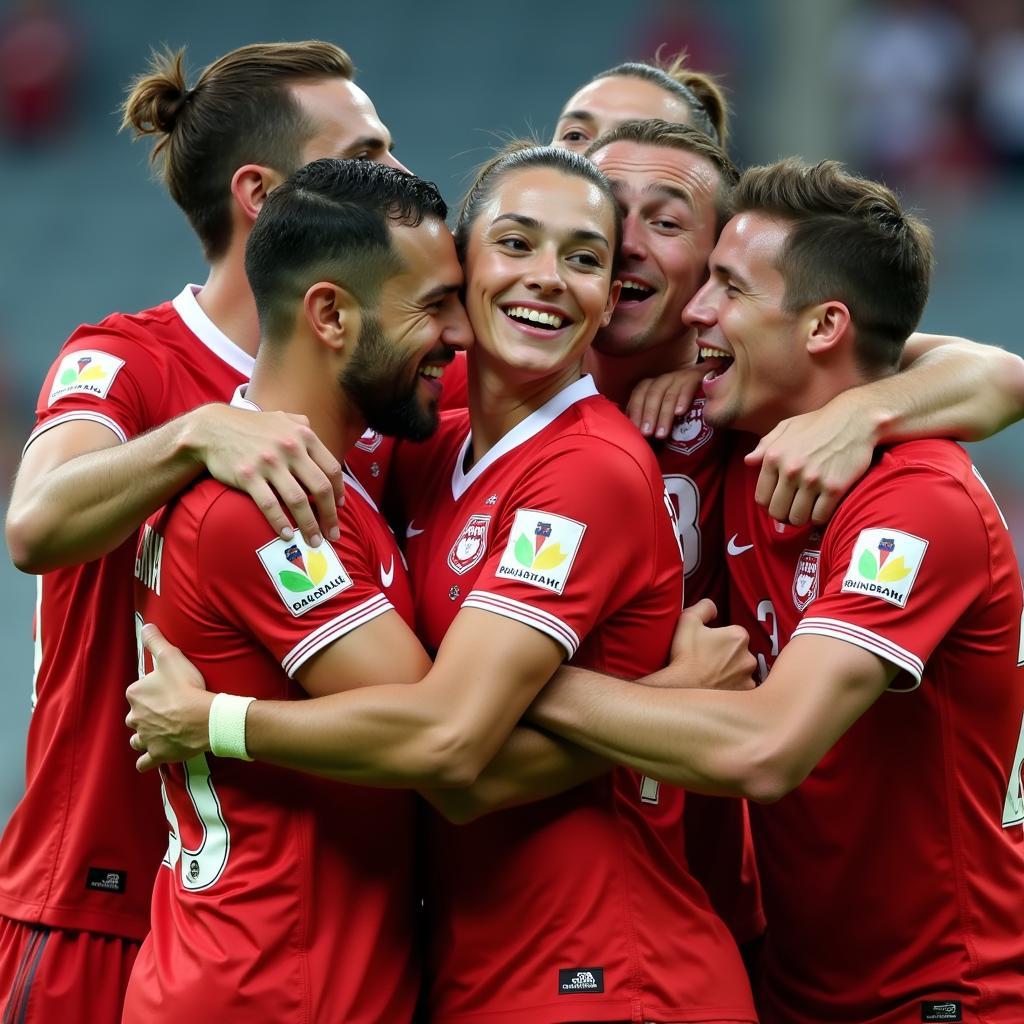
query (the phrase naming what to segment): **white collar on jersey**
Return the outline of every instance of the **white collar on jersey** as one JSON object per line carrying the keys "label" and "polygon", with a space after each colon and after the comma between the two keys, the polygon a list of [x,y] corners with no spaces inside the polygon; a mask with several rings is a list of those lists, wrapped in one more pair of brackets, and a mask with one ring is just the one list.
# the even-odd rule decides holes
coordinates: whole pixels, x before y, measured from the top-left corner
{"label": "white collar on jersey", "polygon": [[467,472],[463,470],[466,456],[472,441],[472,434],[470,430],[457,456],[452,478],[452,492],[454,500],[458,500],[483,472],[505,455],[533,437],[544,429],[560,415],[579,401],[599,394],[592,377],[588,374],[564,388],[546,403],[518,424],[495,445]]}
{"label": "white collar on jersey", "polygon": [[190,331],[207,347],[222,360],[247,378],[251,377],[254,365],[254,358],[238,346],[214,324],[201,307],[196,298],[202,286],[188,284],[172,301],[173,307]]}
{"label": "white collar on jersey", "polygon": [[[347,465],[343,465],[343,475],[346,488],[351,487],[364,499],[371,508],[378,512],[376,504],[352,473]],[[229,404],[233,407],[259,412],[264,411],[246,397],[247,384],[242,384],[237,387]]]}

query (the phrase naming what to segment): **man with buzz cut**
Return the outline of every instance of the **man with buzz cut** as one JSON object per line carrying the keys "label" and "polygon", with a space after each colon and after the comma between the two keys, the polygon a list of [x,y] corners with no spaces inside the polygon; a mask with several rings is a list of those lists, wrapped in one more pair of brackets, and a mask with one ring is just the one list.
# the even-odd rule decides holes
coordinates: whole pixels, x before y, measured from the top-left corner
{"label": "man with buzz cut", "polygon": [[[782,525],[754,502],[757,469],[743,463],[751,441],[734,453],[727,472],[726,505],[732,620],[747,627],[764,682],[750,693],[636,688],[581,673],[556,678],[531,709],[535,721],[566,738],[658,778],[702,791],[746,796],[762,805],[752,809],[768,927],[760,973],[759,1010],[763,1024],[903,1024],[946,1021],[1004,1024],[1021,1021],[1024,935],[1020,927],[1020,894],[1024,886],[1024,660],[1021,583],[1006,522],[964,451],[951,441],[919,439],[884,445],[826,527]],[[864,384],[892,378],[927,297],[932,258],[929,232],[882,185],[850,176],[832,161],[812,167],[787,161],[745,172],[734,196],[734,211],[709,259],[710,277],[687,306],[685,320],[696,328],[698,345],[720,359],[703,384],[708,423],[765,436],[786,419],[812,413]]]}
{"label": "man with buzz cut", "polygon": [[[419,985],[413,946],[414,796],[407,790],[370,789],[300,776],[284,769],[197,756],[166,770],[162,779],[171,843],[153,892],[151,929],[133,969],[125,1001],[124,1024],[169,1024],[180,1021],[254,1024],[307,1020],[323,1024],[403,1024],[412,1016]],[[377,162],[320,160],[299,170],[267,198],[247,244],[246,268],[260,316],[261,340],[251,382],[237,391],[233,405],[254,411],[300,409],[330,452],[343,459],[369,426],[393,436],[423,439],[437,426],[438,373],[472,337],[458,294],[463,276],[435,186]],[[248,496],[206,476],[149,519],[142,533],[136,564],[136,603],[140,622],[155,622],[200,664],[214,691],[286,700],[383,682],[414,682],[430,664],[411,630],[415,612],[401,552],[368,493],[347,473],[340,539],[313,548],[300,537],[280,538]]]}

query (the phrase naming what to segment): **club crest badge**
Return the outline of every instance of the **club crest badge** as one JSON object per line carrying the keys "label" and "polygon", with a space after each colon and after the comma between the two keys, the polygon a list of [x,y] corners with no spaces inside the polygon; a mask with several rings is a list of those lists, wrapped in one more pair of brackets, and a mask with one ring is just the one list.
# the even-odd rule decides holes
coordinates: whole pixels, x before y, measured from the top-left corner
{"label": "club crest badge", "polygon": [[381,444],[383,440],[383,435],[372,429],[368,428],[355,443],[355,447],[363,451],[370,453],[374,452]]}
{"label": "club crest badge", "polygon": [[492,517],[484,515],[471,515],[450,550],[447,561],[449,567],[457,574],[464,575],[480,562],[486,551],[489,525]]}
{"label": "club crest badge", "polygon": [[792,587],[792,594],[794,605],[798,611],[802,612],[818,597],[819,585],[820,550],[806,549],[800,554],[794,575]]}
{"label": "club crest badge", "polygon": [[705,399],[699,398],[694,400],[689,409],[675,423],[667,443],[668,448],[686,455],[690,455],[710,440],[714,432],[712,427],[705,422],[703,411]]}

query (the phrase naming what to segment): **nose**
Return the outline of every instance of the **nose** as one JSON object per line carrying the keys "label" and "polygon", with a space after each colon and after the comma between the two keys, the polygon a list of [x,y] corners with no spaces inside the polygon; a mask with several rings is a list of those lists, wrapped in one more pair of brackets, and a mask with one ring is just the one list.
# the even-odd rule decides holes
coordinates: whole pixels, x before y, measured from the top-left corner
{"label": "nose", "polygon": [[554,245],[542,245],[532,254],[524,275],[524,283],[530,289],[547,293],[562,293],[565,289],[565,284],[561,273],[559,253]]}
{"label": "nose", "polygon": [[635,215],[627,215],[623,220],[621,250],[621,255],[623,259],[645,260],[647,256],[647,248],[645,239],[642,231],[639,217]]}
{"label": "nose", "polygon": [[709,326],[717,322],[717,315],[714,303],[715,282],[709,279],[697,292],[686,305],[682,312],[682,322],[684,326]]}
{"label": "nose", "polygon": [[397,159],[391,151],[387,151],[380,161],[383,164],[397,169],[406,173],[411,173],[408,168]]}

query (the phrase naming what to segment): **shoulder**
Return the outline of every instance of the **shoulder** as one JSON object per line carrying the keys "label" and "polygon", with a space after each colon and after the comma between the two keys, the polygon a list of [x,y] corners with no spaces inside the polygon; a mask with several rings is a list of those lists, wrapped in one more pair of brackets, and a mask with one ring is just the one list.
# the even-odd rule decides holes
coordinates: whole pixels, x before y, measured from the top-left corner
{"label": "shoulder", "polygon": [[656,456],[644,438],[614,404],[599,395],[579,402],[555,421],[543,440],[542,449],[545,459],[558,459],[563,466],[573,465],[581,472],[596,475],[599,479],[644,480],[661,490],[661,475]]}

